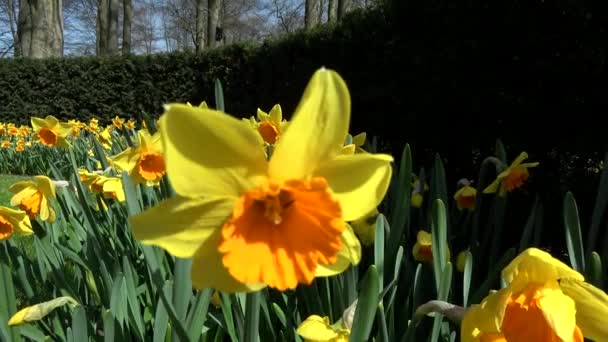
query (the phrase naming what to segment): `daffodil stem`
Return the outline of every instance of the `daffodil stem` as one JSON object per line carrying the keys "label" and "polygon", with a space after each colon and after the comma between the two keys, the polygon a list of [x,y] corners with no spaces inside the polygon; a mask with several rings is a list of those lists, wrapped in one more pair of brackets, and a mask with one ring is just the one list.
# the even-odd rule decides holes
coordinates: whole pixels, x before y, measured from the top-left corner
{"label": "daffodil stem", "polygon": [[246,300],[245,317],[245,331],[244,342],[259,342],[259,333],[258,335],[259,327],[260,305],[262,295],[260,291],[258,291],[251,293],[247,294]]}

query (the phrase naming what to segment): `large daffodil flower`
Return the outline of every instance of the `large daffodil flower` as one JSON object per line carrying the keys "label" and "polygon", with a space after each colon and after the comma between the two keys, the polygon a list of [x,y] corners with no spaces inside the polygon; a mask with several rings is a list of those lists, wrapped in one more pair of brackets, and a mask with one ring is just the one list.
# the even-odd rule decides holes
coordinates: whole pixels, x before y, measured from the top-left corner
{"label": "large daffodil flower", "polygon": [[489,295],[480,304],[471,306],[463,320],[461,330],[461,338],[462,342],[479,341],[547,341],[582,342],[584,337],[597,341],[608,341],[608,296],[602,291],[585,282],[583,276],[546,252],[535,248],[528,248],[503,269],[502,277],[508,286]]}
{"label": "large daffodil flower", "polygon": [[59,120],[53,116],[50,115],[45,118],[32,117],[31,120],[32,127],[36,134],[35,138],[43,145],[48,146],[68,147],[69,144],[65,137],[71,134],[72,128],[71,124],[59,122]]}
{"label": "large daffodil flower", "polygon": [[13,206],[19,206],[20,209],[26,212],[30,219],[35,219],[38,215],[42,221],[47,221],[52,224],[55,220],[55,212],[51,204],[50,200],[56,198],[55,185],[51,179],[45,176],[35,176],[33,181],[22,181],[15,183],[9,187],[9,191],[14,194],[9,203]]}
{"label": "large daffodil flower", "polygon": [[293,289],[299,284],[310,284],[315,277],[336,275],[359,261],[361,246],[346,222],[356,220],[373,210],[385,196],[391,177],[392,156],[377,154],[341,155],[341,147],[346,137],[350,119],[350,96],[344,80],[333,70],[320,69],[312,76],[288,129],[279,139],[269,160],[265,156],[260,135],[249,127],[248,123],[221,112],[178,104],[168,105],[160,120],[168,177],[178,195],[130,219],[135,238],[145,244],[156,245],[181,258],[193,258],[192,279],[196,288],[214,288],[226,292],[245,292],[258,290],[267,286],[281,290]]}
{"label": "large daffodil flower", "polygon": [[19,235],[29,235],[33,234],[29,218],[25,212],[21,210],[16,210],[2,206],[0,206],[0,241],[7,239],[15,233]]}
{"label": "large daffodil flower", "polygon": [[162,155],[163,148],[159,131],[152,135],[146,130],[139,130],[138,135],[139,141],[138,146],[129,148],[112,158],[114,165],[119,167],[122,170],[128,172],[134,184],[145,184],[149,186],[158,184],[160,180],[166,172],[164,157]]}

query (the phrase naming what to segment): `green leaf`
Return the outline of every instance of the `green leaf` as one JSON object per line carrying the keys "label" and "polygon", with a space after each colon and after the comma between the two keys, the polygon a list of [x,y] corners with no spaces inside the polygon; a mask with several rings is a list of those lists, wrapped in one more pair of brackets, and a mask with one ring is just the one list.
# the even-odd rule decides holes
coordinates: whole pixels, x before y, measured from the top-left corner
{"label": "green leaf", "polygon": [[439,291],[441,279],[441,274],[445,267],[448,258],[447,249],[447,220],[446,209],[444,203],[441,199],[437,199],[433,202],[432,213],[432,221],[431,223],[432,237],[433,266],[437,292]]}
{"label": "green leaf", "polygon": [[[9,266],[7,256],[0,256],[0,320],[0,328],[3,334],[8,340],[13,342],[21,340],[19,329],[15,328],[9,329],[7,322],[9,317],[11,317],[16,311],[16,297],[13,283],[13,279],[10,264]],[[4,250],[6,253],[6,247],[5,242],[3,244]]]}
{"label": "green leaf", "polygon": [[214,85],[215,97],[216,110],[220,111],[225,112],[224,99],[223,89],[221,81],[219,79],[215,79]]}
{"label": "green leaf", "polygon": [[244,338],[245,342],[259,342],[259,326],[260,308],[261,294],[260,290],[255,292],[249,293],[248,292],[246,301],[245,324],[245,334]]}
{"label": "green leaf", "polygon": [[[174,309],[178,319],[183,322],[186,318],[188,306],[192,297],[192,284],[191,277],[192,259],[187,259],[175,258],[174,271],[174,276],[173,297],[172,295]],[[173,332],[172,339],[175,340],[178,338],[176,329]]]}
{"label": "green leaf", "polygon": [[[449,293],[451,286],[452,274],[453,268],[451,263],[447,262],[443,269],[443,272],[441,272],[442,278],[441,277],[440,287],[438,290],[438,300],[443,301],[447,301]],[[434,320],[432,332],[431,337],[431,342],[435,342],[439,340],[439,335],[442,324],[443,316],[442,314],[436,313]]]}
{"label": "green leaf", "polygon": [[[595,201],[595,205],[593,210],[591,224],[587,238],[587,244],[586,244],[588,251],[595,251],[600,227],[605,212],[608,205],[608,154],[606,152],[603,163],[604,166],[602,171]],[[608,252],[605,248],[606,252]]]}
{"label": "green leaf", "polygon": [[109,311],[111,310],[104,310],[102,315],[103,319],[104,342],[112,342],[116,340],[115,335],[115,322],[114,315]]}
{"label": "green leaf", "polygon": [[88,341],[88,331],[87,326],[88,322],[84,308],[79,305],[72,311],[72,330],[75,341]]}
{"label": "green leaf", "polygon": [[378,306],[379,282],[378,275],[375,265],[370,266],[363,279],[361,289],[358,297],[356,310],[354,316],[350,338],[350,341],[369,341],[371,331]]}
{"label": "green leaf", "polygon": [[470,251],[467,250],[465,253],[465,265],[463,275],[463,306],[466,308],[468,305],[468,301],[471,285],[471,281],[473,270],[473,257]]}
{"label": "green leaf", "polygon": [[586,274],[587,281],[592,284],[601,289],[603,288],[603,274],[601,258],[597,252],[593,251],[590,255],[587,263]]}
{"label": "green leaf", "polygon": [[[153,330],[153,342],[162,342],[166,340],[169,318],[165,305],[162,304],[162,299],[159,297],[156,309]],[[165,297],[171,297],[172,293],[171,291],[173,287],[170,281],[166,281],[161,290],[164,293]]]}
{"label": "green leaf", "polygon": [[189,313],[188,312],[187,325],[188,335],[191,341],[198,340],[202,332],[207,316],[209,306],[213,293],[213,289],[205,289],[197,293],[195,300],[195,303]]}
{"label": "green leaf", "polygon": [[379,329],[378,330],[378,334],[376,340],[377,341],[385,342],[389,342],[389,336],[388,331],[385,314],[384,313],[384,307],[381,302],[378,306],[377,311],[377,321]]}
{"label": "green leaf", "polygon": [[585,271],[585,260],[584,251],[582,243],[581,230],[576,202],[572,194],[569,190],[564,197],[563,206],[563,216],[566,229],[566,239],[569,257],[572,267],[583,274]]}
{"label": "green leaf", "polygon": [[172,325],[172,329],[176,330],[177,332],[178,341],[186,342],[189,341],[187,332],[185,328],[182,323],[177,316],[173,307],[169,301],[164,291],[159,291],[160,298],[165,308],[170,320]]}
{"label": "green leaf", "polygon": [[496,156],[504,165],[508,165],[507,155],[506,150],[504,145],[500,139],[497,139],[495,145],[495,152]]}
{"label": "green leaf", "polygon": [[377,268],[378,273],[379,285],[380,292],[384,286],[384,254],[386,250],[385,245],[385,241],[384,237],[385,233],[385,224],[386,220],[383,214],[379,214],[376,219],[375,227],[374,258],[374,263]]}
{"label": "green leaf", "polygon": [[387,263],[392,264],[396,254],[401,244],[405,232],[408,237],[410,205],[412,162],[411,150],[409,144],[406,144],[402,153],[400,165],[395,186],[393,188],[395,189],[394,200],[392,204],[390,224],[391,225],[385,257]]}
{"label": "green leaf", "polygon": [[534,231],[536,221],[537,209],[538,208],[540,199],[537,193],[532,209],[524,227],[522,235],[520,241],[519,248],[518,252],[520,253],[531,245],[532,236],[532,232]]}

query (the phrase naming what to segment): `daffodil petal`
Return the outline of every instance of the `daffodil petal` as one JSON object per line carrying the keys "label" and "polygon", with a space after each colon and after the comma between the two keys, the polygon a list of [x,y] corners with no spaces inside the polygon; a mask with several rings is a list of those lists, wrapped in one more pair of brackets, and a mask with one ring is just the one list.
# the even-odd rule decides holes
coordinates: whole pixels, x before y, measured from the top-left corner
{"label": "daffodil petal", "polygon": [[576,304],[576,323],[583,333],[586,338],[595,341],[608,341],[608,326],[606,319],[608,316],[608,296],[605,292],[590,284],[577,279],[567,278],[563,278],[559,283],[563,293],[574,300]]}
{"label": "daffodil petal", "polygon": [[279,128],[282,120],[282,110],[280,104],[275,104],[277,105],[274,105],[269,114],[270,120]]}
{"label": "daffodil petal", "polygon": [[359,147],[363,146],[366,140],[366,133],[364,132],[357,135],[352,138],[352,143],[357,146]]}
{"label": "daffodil petal", "polygon": [[341,236],[341,242],[342,246],[337,256],[337,261],[331,265],[318,265],[315,273],[316,277],[329,277],[341,273],[351,265],[356,265],[360,262],[362,255],[361,245],[354,232],[351,226],[347,224],[347,229],[345,229]]}
{"label": "daffodil petal", "polygon": [[517,256],[512,262],[503,269],[502,274],[502,278],[511,285],[513,292],[517,292],[524,288],[528,283],[532,282],[543,283],[561,278],[568,277],[580,280],[585,280],[582,275],[548,253],[536,248],[528,248]]}
{"label": "daffodil petal", "polygon": [[476,326],[482,331],[486,333],[500,333],[508,298],[509,298],[512,292],[509,288],[504,288],[490,294],[480,303],[480,309],[482,310],[476,320]]}
{"label": "daffodil petal", "polygon": [[569,341],[573,336],[576,324],[576,315],[575,302],[561,291],[555,281],[555,286],[548,286],[543,289],[543,296],[540,297],[538,301],[538,305],[547,323],[552,329],[555,334],[563,341]]}
{"label": "daffodil petal", "polygon": [[539,164],[539,162],[534,162],[530,163],[523,163],[518,166],[525,168],[537,167]]}
{"label": "daffodil petal", "polygon": [[122,171],[130,172],[135,166],[140,156],[138,149],[133,148],[129,148],[116,155],[112,158],[114,165],[118,167]]}
{"label": "daffodil petal", "polygon": [[34,179],[38,187],[43,194],[45,196],[51,198],[56,198],[55,187],[55,186],[51,179],[45,176],[35,176]]}
{"label": "daffodil petal", "polygon": [[232,213],[234,198],[194,199],[177,196],[166,200],[142,213],[129,218],[134,237],[142,243],[159,246],[175,256],[185,258],[192,257],[200,246],[215,232],[220,230],[222,225]]}
{"label": "daffodil petal", "polygon": [[230,274],[228,270],[223,264],[223,255],[218,251],[218,247],[221,237],[221,231],[216,229],[210,237],[200,245],[193,257],[192,272],[192,282],[194,287],[199,289],[210,288],[216,289],[226,293],[243,292],[253,292],[265,288],[267,285],[260,283],[242,283],[233,278]]}
{"label": "daffodil petal", "polygon": [[42,128],[49,128],[49,126],[47,122],[44,119],[36,117],[32,117],[31,119],[31,123],[34,130],[35,131],[37,131],[41,129]]}
{"label": "daffodil petal", "polygon": [[278,141],[269,164],[269,173],[271,178],[279,180],[296,179],[303,179],[311,175],[316,168],[326,161],[330,160],[339,153],[345,140],[350,122],[351,101],[347,87],[343,79],[334,71],[323,68],[315,72],[306,89],[287,130]]}
{"label": "daffodil petal", "polygon": [[363,217],[377,207],[384,197],[389,186],[392,172],[391,163],[393,159],[391,156],[382,154],[354,154],[352,155],[342,155],[338,156],[333,160],[324,164],[314,172],[314,175],[324,177],[328,182],[333,192],[340,203],[344,220],[349,221],[353,221]]}
{"label": "daffodil petal", "polygon": [[510,166],[512,168],[517,166],[521,164],[524,160],[528,158],[528,154],[525,152],[521,152],[519,156],[514,160]]}
{"label": "daffodil petal", "polygon": [[338,336],[338,333],[333,329],[331,327],[327,318],[324,318],[317,315],[311,315],[304,321],[299,325],[296,331],[299,336],[303,337],[307,341],[330,341]]}
{"label": "daffodil petal", "polygon": [[260,147],[262,143],[261,137],[245,123],[221,112],[178,104],[168,105],[166,113],[160,118],[160,129],[164,143],[167,174],[176,192],[181,195],[195,197],[203,195],[216,196],[238,196],[255,185],[261,176],[266,173],[267,162],[263,151]]}

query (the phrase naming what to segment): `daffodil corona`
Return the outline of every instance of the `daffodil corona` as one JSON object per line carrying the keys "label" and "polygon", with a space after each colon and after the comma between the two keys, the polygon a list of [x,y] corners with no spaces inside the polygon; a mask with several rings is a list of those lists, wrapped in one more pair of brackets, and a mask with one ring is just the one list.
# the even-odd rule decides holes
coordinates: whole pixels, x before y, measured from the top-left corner
{"label": "daffodil corona", "polygon": [[359,219],[376,208],[385,195],[390,181],[392,156],[365,153],[349,155],[340,154],[350,121],[350,95],[342,78],[332,70],[320,69],[312,76],[289,127],[276,142],[271,158],[267,160],[262,147],[262,137],[246,122],[217,111],[178,104],[168,105],[160,121],[168,177],[178,195],[130,219],[135,237],[144,243],[160,246],[177,257],[193,258],[192,275],[193,284],[198,288],[211,287],[227,292],[254,291],[269,286],[280,290],[293,289],[299,284],[310,284],[315,277],[335,275],[360,261],[361,246],[346,222]]}

